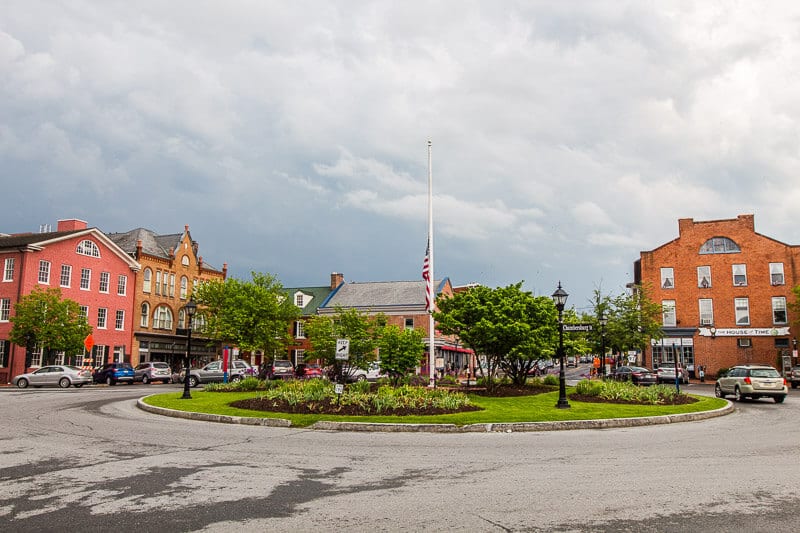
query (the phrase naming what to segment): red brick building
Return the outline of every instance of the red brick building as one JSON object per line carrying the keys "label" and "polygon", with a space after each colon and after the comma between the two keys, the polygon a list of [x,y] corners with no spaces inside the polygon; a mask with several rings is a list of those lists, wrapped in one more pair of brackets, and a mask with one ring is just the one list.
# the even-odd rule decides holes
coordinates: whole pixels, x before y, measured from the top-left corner
{"label": "red brick building", "polygon": [[792,327],[795,317],[787,306],[795,300],[791,289],[800,282],[800,247],[783,243],[755,232],[754,215],[740,215],[735,219],[703,221],[679,219],[679,237],[650,251],[642,252],[634,267],[635,274],[634,285],[647,287],[650,298],[662,306],[663,340],[652,341],[643,361],[650,367],[672,362],[677,358],[686,365],[702,365],[710,377],[720,369],[738,364],[761,363],[776,366],[780,371],[785,362],[796,362],[796,333]]}
{"label": "red brick building", "polygon": [[[132,314],[133,290],[139,265],[97,228],[88,228],[85,220],[58,220],[57,231],[51,232],[0,235],[0,373],[0,383],[8,383],[14,376],[27,371],[25,364],[25,347],[13,344],[8,340],[12,325],[10,321],[16,303],[35,288],[60,288],[63,297],[76,301],[81,307],[93,329],[94,346],[91,353],[59,354],[58,362],[81,365],[88,364],[96,365],[113,360],[129,361],[132,339]],[[32,353],[31,368],[42,365],[42,346],[35,346]]]}

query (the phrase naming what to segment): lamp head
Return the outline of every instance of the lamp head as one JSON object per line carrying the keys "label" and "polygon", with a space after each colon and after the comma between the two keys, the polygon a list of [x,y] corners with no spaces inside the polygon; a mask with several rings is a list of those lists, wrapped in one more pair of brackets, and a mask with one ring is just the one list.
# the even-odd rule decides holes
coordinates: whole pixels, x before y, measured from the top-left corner
{"label": "lamp head", "polygon": [[552,298],[556,307],[558,311],[563,311],[568,295],[562,288],[560,281],[559,280],[557,290],[552,294]]}
{"label": "lamp head", "polygon": [[185,309],[187,314],[191,319],[195,314],[197,309],[197,305],[194,301],[192,297],[190,299],[185,306]]}

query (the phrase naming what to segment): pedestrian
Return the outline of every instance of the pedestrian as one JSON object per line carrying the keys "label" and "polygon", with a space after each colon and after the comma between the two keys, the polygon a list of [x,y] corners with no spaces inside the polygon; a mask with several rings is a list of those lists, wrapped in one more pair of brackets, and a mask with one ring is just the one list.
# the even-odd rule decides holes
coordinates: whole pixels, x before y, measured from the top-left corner
{"label": "pedestrian", "polygon": [[704,383],[705,381],[705,375],[704,368],[703,366],[699,366],[699,378],[701,383]]}

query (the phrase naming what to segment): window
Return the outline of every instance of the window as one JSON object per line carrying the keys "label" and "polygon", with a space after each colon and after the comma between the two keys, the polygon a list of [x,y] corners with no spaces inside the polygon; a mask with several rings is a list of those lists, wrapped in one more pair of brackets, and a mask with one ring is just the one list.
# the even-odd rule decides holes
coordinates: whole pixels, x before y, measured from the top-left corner
{"label": "window", "polygon": [[787,322],[786,297],[772,297],[772,304],[773,324],[786,324]]}
{"label": "window", "polygon": [[293,363],[296,365],[301,364],[305,362],[305,350],[301,349],[292,350],[294,351],[294,359]]}
{"label": "window", "polygon": [[0,340],[0,367],[7,367],[7,361],[8,357],[7,355],[9,351],[10,341]]}
{"label": "window", "polygon": [[741,251],[738,245],[730,239],[725,237],[715,237],[705,242],[701,247],[699,251],[700,254],[713,254],[734,253],[738,253]]}
{"label": "window", "polygon": [[697,266],[697,270],[698,288],[711,288],[711,270],[710,266]]}
{"label": "window", "polygon": [[674,272],[673,268],[669,267],[661,267],[661,287],[664,289],[674,289]]}
{"label": "window", "polygon": [[739,338],[738,340],[737,338],[737,343],[738,347],[743,348],[748,348],[752,346],[751,339],[749,338]]}
{"label": "window", "polygon": [[180,280],[180,291],[179,295],[181,299],[186,299],[187,297],[188,284],[188,280],[186,276],[182,276]]}
{"label": "window", "polygon": [[88,322],[88,316],[89,310],[88,306],[81,305],[79,308],[79,316],[86,322]]}
{"label": "window", "polygon": [[109,293],[109,288],[110,274],[107,272],[101,272],[100,276],[99,287],[99,292],[104,293]]}
{"label": "window", "polygon": [[733,282],[734,286],[746,286],[747,284],[746,265],[742,264],[732,264],[733,276]]}
{"label": "window", "polygon": [[0,322],[8,322],[10,318],[11,304],[11,300],[8,298],[0,299]]}
{"label": "window", "polygon": [[788,349],[789,347],[789,339],[787,338],[775,338],[774,340],[774,344],[775,348],[783,348]]}
{"label": "window", "polygon": [[181,308],[179,311],[178,316],[178,328],[186,328],[186,319],[185,321],[186,316],[185,309]]}
{"label": "window", "polygon": [[750,325],[749,312],[749,298],[735,298],[735,319],[737,325]]}
{"label": "window", "polygon": [[784,272],[783,263],[769,263],[770,275],[770,279],[771,285],[775,286],[780,285],[784,285]]}
{"label": "window", "polygon": [[98,308],[97,323],[97,329],[106,329],[107,317],[107,308]]}
{"label": "window", "polygon": [[13,281],[14,268],[15,264],[15,258],[5,258],[3,280],[5,282]]}
{"label": "window", "polygon": [[115,322],[115,329],[118,330],[124,330],[124,321],[125,311],[123,310],[118,310],[116,311]]}
{"label": "window", "polygon": [[675,327],[677,322],[676,321],[676,304],[675,300],[662,300],[662,306],[663,326],[668,327]]}
{"label": "window", "polygon": [[156,271],[155,286],[155,294],[160,296],[161,292],[161,271]]}
{"label": "window", "polygon": [[301,293],[297,293],[295,296],[295,305],[300,308],[301,308],[305,305],[303,303],[304,299],[304,295]]}
{"label": "window", "polygon": [[700,323],[701,326],[708,326],[713,325],[713,304],[711,299],[699,299]]}
{"label": "window", "polygon": [[181,259],[181,264],[184,266],[188,267],[190,263],[190,261],[188,255],[183,255]]}
{"label": "window", "polygon": [[206,329],[206,321],[204,315],[198,312],[192,319],[192,327],[193,331],[202,332]]}
{"label": "window", "polygon": [[50,272],[50,262],[42,260],[40,260],[39,263],[38,282],[44,284],[49,284]]}
{"label": "window", "polygon": [[100,366],[104,365],[107,361],[107,346],[103,345],[95,345],[92,349],[92,358],[95,363],[95,366]]}
{"label": "window", "polygon": [[142,327],[148,327],[149,323],[149,304],[144,302],[141,306],[140,325]]}
{"label": "window", "polygon": [[175,285],[175,276],[174,274],[170,274],[169,281],[169,295],[170,297],[174,297]]}
{"label": "window", "polygon": [[124,349],[124,345],[122,346],[114,346],[113,357],[113,361],[116,362],[121,363],[119,362],[124,362],[124,354],[125,356]]}
{"label": "window", "polygon": [[409,330],[413,330],[414,328],[414,321],[413,317],[409,317],[411,318],[405,318],[405,329]]}
{"label": "window", "polygon": [[153,323],[153,329],[172,329],[172,314],[169,308],[165,306],[159,306],[155,311]]}
{"label": "window", "polygon": [[42,348],[35,344],[31,352],[31,367],[40,367],[42,363]]}
{"label": "window", "polygon": [[305,338],[304,327],[303,321],[302,320],[298,320],[294,322],[294,337],[297,338]]}
{"label": "window", "polygon": [[71,265],[61,264],[60,287],[65,287],[69,288],[71,285],[71,273],[72,269]]}
{"label": "window", "polygon": [[119,275],[118,278],[117,290],[117,294],[120,296],[125,296],[126,294],[127,280],[127,276],[123,275]]}
{"label": "window", "polygon": [[91,274],[91,270],[86,268],[82,268],[81,271],[80,290],[90,290]]}
{"label": "window", "polygon": [[168,296],[168,276],[167,272],[163,272],[162,285],[162,290],[161,294],[164,296]]}
{"label": "window", "polygon": [[84,240],[77,245],[76,253],[93,257],[100,257],[99,249],[95,243],[90,240]]}
{"label": "window", "polygon": [[152,272],[150,268],[145,268],[143,275],[143,283],[142,290],[146,293],[150,293],[151,291]]}

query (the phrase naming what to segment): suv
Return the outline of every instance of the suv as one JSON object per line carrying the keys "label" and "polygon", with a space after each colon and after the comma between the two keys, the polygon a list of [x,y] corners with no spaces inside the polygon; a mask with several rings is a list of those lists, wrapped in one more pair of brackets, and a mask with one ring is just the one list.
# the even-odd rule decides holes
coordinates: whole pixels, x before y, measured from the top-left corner
{"label": "suv", "polygon": [[[221,359],[210,363],[199,369],[190,369],[189,380],[190,387],[196,387],[202,383],[222,382],[224,379],[224,370]],[[243,360],[233,360],[230,364],[230,368],[227,379],[231,382],[237,382],[247,376],[252,374],[253,370],[247,362]],[[182,381],[186,371],[182,371],[179,376],[179,381]]]}
{"label": "suv", "polygon": [[93,379],[95,383],[105,383],[112,386],[119,382],[125,382],[130,384],[134,384],[134,370],[131,364],[126,362],[117,362],[113,363],[107,363],[93,373]]}
{"label": "suv", "polygon": [[170,366],[164,362],[144,362],[136,366],[134,370],[134,382],[140,381],[144,384],[148,384],[154,381],[160,381],[166,384],[172,382],[172,374]]}
{"label": "suv", "polygon": [[788,380],[791,384],[791,388],[797,388],[800,383],[800,365],[795,365],[788,373]]}
{"label": "suv", "polygon": [[285,379],[294,377],[295,373],[294,365],[288,360],[274,360],[268,372],[269,379]]}
{"label": "suv", "polygon": [[788,389],[786,381],[774,367],[763,365],[742,365],[731,368],[725,375],[718,378],[715,387],[715,395],[720,398],[732,394],[737,402],[745,398],[757,399],[763,397],[771,397],[777,403],[782,403],[788,394]]}

